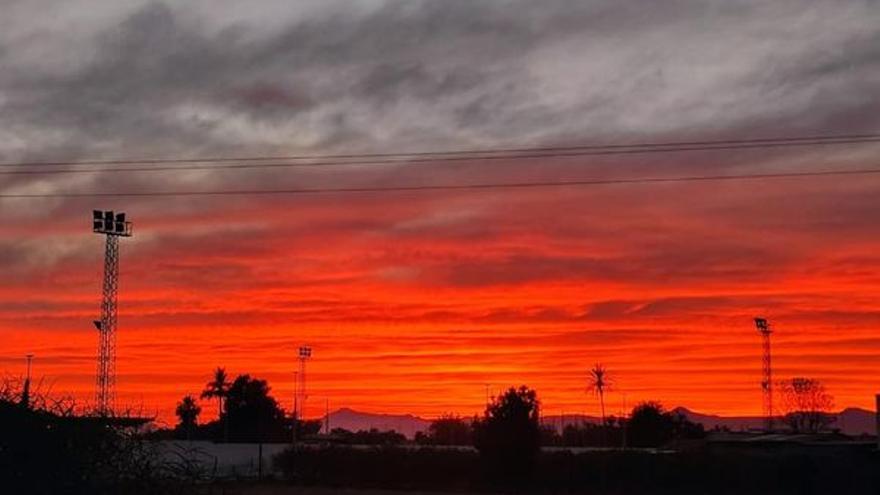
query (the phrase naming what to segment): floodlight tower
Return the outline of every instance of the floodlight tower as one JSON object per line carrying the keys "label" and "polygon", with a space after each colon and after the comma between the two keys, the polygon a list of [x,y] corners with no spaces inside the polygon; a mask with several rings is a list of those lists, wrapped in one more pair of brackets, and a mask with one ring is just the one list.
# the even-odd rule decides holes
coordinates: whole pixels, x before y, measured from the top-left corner
{"label": "floodlight tower", "polygon": [[119,238],[132,236],[132,223],[126,221],[126,213],[115,213],[111,211],[93,210],[93,233],[106,235],[103,286],[100,321],[95,319],[94,324],[99,334],[96,381],[96,407],[98,415],[107,416],[112,412],[115,395],[114,387],[115,383],[117,311],[118,279],[119,273]]}
{"label": "floodlight tower", "polygon": [[766,431],[771,431],[773,428],[773,411],[772,378],[771,355],[770,337],[772,329],[767,319],[758,317],[754,319],[757,330],[762,335],[762,380],[761,385],[763,397],[763,411]]}
{"label": "floodlight tower", "polygon": [[301,346],[299,349],[299,353],[300,369],[299,374],[300,384],[299,389],[300,397],[298,401],[299,409],[299,417],[305,419],[305,412],[306,410],[305,405],[307,397],[306,386],[306,361],[311,358],[312,350],[310,346]]}

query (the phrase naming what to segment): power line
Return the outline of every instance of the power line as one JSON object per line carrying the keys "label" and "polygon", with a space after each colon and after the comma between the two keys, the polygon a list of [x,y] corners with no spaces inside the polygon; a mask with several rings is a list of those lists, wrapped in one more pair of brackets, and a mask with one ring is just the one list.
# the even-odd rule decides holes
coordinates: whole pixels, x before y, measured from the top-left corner
{"label": "power line", "polygon": [[68,193],[20,193],[0,194],[0,199],[57,198],[128,197],[172,197],[197,196],[270,195],[340,194],[353,193],[381,193],[512,189],[597,186],[610,185],[645,184],[722,181],[735,180],[769,180],[774,179],[864,175],[880,174],[880,168],[859,169],[755,174],[633,178],[627,179],[609,179],[499,183],[454,184],[371,187],[317,188],[188,191],[96,192]]}
{"label": "power line", "polygon": [[76,161],[36,162],[1,163],[1,167],[34,166],[100,165],[123,164],[199,163],[204,162],[286,160],[338,159],[359,158],[398,157],[473,154],[512,153],[601,149],[679,146],[715,145],[746,143],[763,143],[789,141],[797,141],[873,139],[880,139],[880,134],[844,134],[842,135],[823,135],[769,138],[760,138],[692,141],[648,142],[624,144],[607,144],[518,148],[482,149],[417,152],[368,153],[308,155],[229,157],[143,159],[94,160]]}
{"label": "power line", "polygon": [[[880,143],[880,134],[864,134],[860,135],[848,135],[732,140],[601,145],[460,151],[371,154],[326,155],[274,157],[262,156],[231,158],[212,158],[137,160],[127,160],[9,163],[0,164],[4,168],[38,167],[40,169],[0,171],[0,175],[62,174],[108,172],[143,172],[272,168],[304,168],[338,166],[391,165],[408,165],[429,163],[496,160],[510,160],[661,153],[808,146]],[[99,166],[99,168],[41,169],[50,166],[80,166],[84,165]],[[330,159],[334,161],[302,162],[289,162],[283,160],[320,160]],[[143,165],[137,167],[107,168],[108,165]],[[188,165],[186,164],[217,163],[214,165]],[[145,167],[144,165],[167,165]],[[282,162],[268,163],[276,160]]]}

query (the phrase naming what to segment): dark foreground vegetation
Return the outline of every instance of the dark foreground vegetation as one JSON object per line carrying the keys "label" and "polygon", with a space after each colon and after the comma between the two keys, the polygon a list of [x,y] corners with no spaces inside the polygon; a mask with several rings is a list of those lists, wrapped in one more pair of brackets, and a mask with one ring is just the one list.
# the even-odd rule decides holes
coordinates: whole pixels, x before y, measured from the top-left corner
{"label": "dark foreground vegetation", "polygon": [[144,427],[150,418],[92,416],[75,412],[74,403],[63,400],[54,401],[11,386],[0,387],[0,493],[178,494],[191,493],[243,493],[266,486],[253,478],[246,484],[218,476],[215,457],[213,470],[198,460],[200,453],[186,440],[261,443],[291,442],[296,427],[297,446],[282,452],[264,472],[261,462],[258,475],[276,479],[267,493],[295,493],[308,486],[453,492],[647,494],[757,493],[761,494],[880,493],[880,454],[871,445],[841,442],[803,444],[737,441],[734,434],[722,442],[706,442],[704,429],[654,402],[639,403],[627,418],[604,417],[601,424],[567,425],[561,433],[540,424],[540,403],[535,391],[526,387],[511,388],[490,401],[483,415],[470,419],[449,415],[439,418],[412,443],[396,432],[335,430],[319,435],[320,423],[296,421],[279,407],[266,382],[243,374],[230,382],[219,368],[203,395],[218,401],[218,420],[199,425],[200,405],[190,395],[178,404],[179,424],[173,428],[152,431]]}
{"label": "dark foreground vegetation", "polygon": [[134,432],[140,421],[134,418],[105,418],[78,416],[42,408],[28,408],[19,403],[0,400],[0,493],[19,494],[108,494],[123,493],[132,494],[183,493],[198,480],[198,474],[183,456],[173,462],[158,455],[155,445]]}
{"label": "dark foreground vegetation", "polygon": [[561,452],[543,452],[536,455],[534,467],[526,477],[512,471],[505,476],[487,466],[477,452],[436,449],[409,450],[395,447],[385,447],[366,450],[335,448],[283,453],[278,459],[288,480],[307,485],[342,487],[453,491],[511,491],[537,493],[728,493],[732,494],[753,493],[811,494],[830,493],[880,493],[880,473],[876,454],[866,451],[841,454],[749,452],[711,452],[699,451],[658,454],[641,451],[600,451],[583,453]]}
{"label": "dark foreground vegetation", "polygon": [[[627,424],[633,444],[643,448],[599,449],[584,451],[541,449],[547,438],[564,439],[566,435],[552,437],[540,428],[538,419],[539,403],[533,389],[510,389],[491,402],[482,418],[475,419],[470,432],[475,449],[441,447],[444,438],[465,438],[464,421],[446,416],[421,439],[421,447],[388,446],[361,448],[330,447],[290,449],[275,458],[286,479],[299,484],[344,487],[473,492],[688,494],[720,493],[745,494],[880,493],[880,455],[868,446],[857,445],[813,448],[784,445],[711,444],[700,441],[705,436],[702,428],[666,411],[657,403],[638,404]],[[598,429],[600,442],[607,431],[622,432],[622,427]],[[591,435],[598,431],[591,427],[583,431]]]}
{"label": "dark foreground vegetation", "polygon": [[389,447],[360,450],[337,447],[318,450],[301,450],[295,455],[289,451],[278,457],[286,479],[302,484],[341,487],[398,489],[408,490],[553,493],[621,493],[644,494],[670,493],[683,494],[719,493],[726,494],[777,494],[880,493],[880,460],[875,453],[868,451],[841,453],[783,453],[755,450],[747,452],[710,452],[705,450],[659,454],[642,451],[542,452],[535,457],[535,464],[526,477],[512,471],[501,473],[486,464],[477,452],[425,448],[416,450]]}

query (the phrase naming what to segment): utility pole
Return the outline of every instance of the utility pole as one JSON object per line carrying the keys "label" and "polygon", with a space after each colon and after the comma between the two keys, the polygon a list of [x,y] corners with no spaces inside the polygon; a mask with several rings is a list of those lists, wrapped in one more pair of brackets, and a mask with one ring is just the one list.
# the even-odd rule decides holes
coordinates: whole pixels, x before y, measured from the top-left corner
{"label": "utility pole", "polygon": [[627,450],[627,437],[628,421],[629,421],[627,409],[627,399],[625,391],[622,395],[623,406],[622,419],[623,417],[622,426],[622,446],[623,450]]}
{"label": "utility pole", "polygon": [[31,365],[34,354],[26,354],[26,376],[23,387],[21,401],[21,405],[26,409],[30,409],[30,395],[31,373]]}
{"label": "utility pole", "polygon": [[877,438],[877,448],[880,452],[880,394],[875,394],[875,417],[876,427],[875,434]]}
{"label": "utility pole", "polygon": [[100,319],[93,322],[99,334],[96,380],[96,412],[101,416],[109,416],[114,408],[116,373],[116,343],[119,264],[119,237],[130,237],[132,233],[132,223],[126,221],[126,214],[109,211],[93,210],[93,233],[106,235],[101,313]]}
{"label": "utility pole", "polygon": [[294,380],[293,397],[293,415],[292,438],[292,443],[295,449],[297,441],[298,417],[298,372],[294,370],[293,375]]}
{"label": "utility pole", "polygon": [[773,410],[772,377],[771,352],[770,336],[772,329],[767,319],[759,317],[754,319],[757,330],[762,338],[762,380],[761,384],[763,403],[763,411],[766,431],[771,432],[773,429]]}

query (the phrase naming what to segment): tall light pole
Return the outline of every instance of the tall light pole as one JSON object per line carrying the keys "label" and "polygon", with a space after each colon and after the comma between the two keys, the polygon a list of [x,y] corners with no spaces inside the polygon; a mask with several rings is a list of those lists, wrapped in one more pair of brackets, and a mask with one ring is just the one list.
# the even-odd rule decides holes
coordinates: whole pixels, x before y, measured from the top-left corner
{"label": "tall light pole", "polygon": [[119,265],[119,238],[132,236],[132,223],[126,221],[125,213],[109,211],[93,210],[93,232],[106,236],[101,313],[100,319],[93,322],[99,334],[96,380],[96,412],[101,416],[107,416],[112,413],[115,398],[116,366],[116,342]]}
{"label": "tall light pole", "polygon": [[768,432],[773,430],[773,406],[772,383],[771,349],[770,340],[772,329],[767,319],[759,317],[754,319],[757,331],[762,335],[762,380],[761,385],[763,397],[763,412],[765,419],[765,427]]}
{"label": "tall light pole", "polygon": [[299,391],[300,395],[299,401],[299,408],[300,416],[305,420],[307,394],[306,383],[306,361],[312,357],[312,348],[305,345],[299,348],[298,353],[300,364],[300,369],[299,373],[300,383]]}

